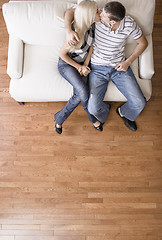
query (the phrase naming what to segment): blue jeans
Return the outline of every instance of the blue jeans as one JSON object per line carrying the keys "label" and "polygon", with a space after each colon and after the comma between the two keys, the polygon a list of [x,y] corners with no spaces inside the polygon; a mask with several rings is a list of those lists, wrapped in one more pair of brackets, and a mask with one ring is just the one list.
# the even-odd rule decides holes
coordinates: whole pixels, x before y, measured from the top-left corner
{"label": "blue jeans", "polygon": [[97,65],[91,64],[91,72],[89,76],[89,80],[90,96],[88,104],[88,108],[89,112],[95,116],[100,122],[105,122],[109,112],[109,106],[104,103],[103,101],[107,88],[108,84],[110,80],[114,83],[119,90],[126,98],[127,102],[121,106],[120,110],[122,115],[133,122],[138,116],[145,106],[146,100],[142,92],[132,71],[130,66],[127,71],[117,71],[114,67],[110,66]]}
{"label": "blue jeans", "polygon": [[68,64],[60,58],[59,59],[58,66],[58,70],[59,72],[62,76],[64,78],[73,86],[73,95],[69,100],[65,106],[65,107],[55,114],[55,120],[57,124],[62,125],[63,123],[69,116],[79,104],[81,102],[84,109],[87,112],[88,116],[89,119],[91,123],[95,123],[97,120],[95,117],[90,114],[89,113],[87,108],[89,96],[89,89],[86,82],[87,80],[87,78],[81,76],[75,68]]}

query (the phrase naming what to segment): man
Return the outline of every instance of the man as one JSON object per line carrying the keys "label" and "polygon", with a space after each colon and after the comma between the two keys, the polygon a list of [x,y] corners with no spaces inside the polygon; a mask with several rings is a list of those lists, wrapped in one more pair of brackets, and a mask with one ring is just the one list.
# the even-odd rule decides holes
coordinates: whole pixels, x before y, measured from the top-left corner
{"label": "man", "polygon": [[[132,131],[136,131],[137,127],[135,121],[138,116],[145,106],[146,100],[130,67],[131,63],[147,48],[147,41],[141,30],[134,20],[129,16],[125,16],[125,7],[119,2],[114,1],[106,4],[100,15],[101,19],[101,22],[95,24],[95,40],[93,53],[91,59],[91,72],[89,76],[90,96],[88,106],[89,113],[96,117],[99,121],[103,123],[105,122],[109,112],[109,106],[103,102],[104,97],[107,90],[108,83],[111,79],[120,91],[126,97],[127,101],[126,103],[116,109],[117,114],[121,117],[127,127]],[[136,41],[137,45],[131,55],[126,59],[124,54],[126,39],[130,36]],[[68,11],[65,17],[65,26],[69,40],[70,38],[69,44],[74,44],[77,40],[77,36],[69,30],[69,22],[72,17],[72,11],[69,15]]]}

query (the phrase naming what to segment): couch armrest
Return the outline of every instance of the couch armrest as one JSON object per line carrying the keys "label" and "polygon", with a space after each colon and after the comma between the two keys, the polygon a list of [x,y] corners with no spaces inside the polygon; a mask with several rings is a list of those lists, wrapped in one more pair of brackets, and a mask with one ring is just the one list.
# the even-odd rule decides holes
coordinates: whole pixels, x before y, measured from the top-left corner
{"label": "couch armrest", "polygon": [[21,78],[23,69],[23,59],[24,45],[22,40],[14,36],[9,35],[9,39],[8,54],[7,74],[11,77],[9,78]]}
{"label": "couch armrest", "polygon": [[145,79],[151,79],[154,74],[154,69],[153,52],[152,35],[148,35],[150,36],[146,36],[148,42],[148,46],[144,52],[139,56],[139,74],[140,78]]}

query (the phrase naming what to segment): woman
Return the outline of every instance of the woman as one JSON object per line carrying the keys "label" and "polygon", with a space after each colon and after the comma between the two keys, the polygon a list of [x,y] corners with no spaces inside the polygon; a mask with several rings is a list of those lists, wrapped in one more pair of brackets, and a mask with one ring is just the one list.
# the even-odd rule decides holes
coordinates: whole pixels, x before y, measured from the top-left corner
{"label": "woman", "polygon": [[95,129],[102,132],[102,124],[93,116],[88,113],[87,107],[89,96],[89,91],[88,87],[86,83],[86,77],[90,72],[90,68],[88,67],[90,59],[92,52],[92,46],[94,39],[94,22],[100,21],[99,13],[96,2],[84,1],[77,6],[75,11],[74,18],[74,22],[72,26],[73,30],[78,34],[79,40],[76,46],[70,46],[66,40],[63,46],[60,51],[60,56],[58,64],[58,68],[59,72],[73,87],[73,95],[63,109],[56,113],[54,117],[55,119],[55,130],[58,134],[62,134],[62,124],[79,104],[81,102],[84,109],[88,114],[89,119],[91,123],[93,123]]}

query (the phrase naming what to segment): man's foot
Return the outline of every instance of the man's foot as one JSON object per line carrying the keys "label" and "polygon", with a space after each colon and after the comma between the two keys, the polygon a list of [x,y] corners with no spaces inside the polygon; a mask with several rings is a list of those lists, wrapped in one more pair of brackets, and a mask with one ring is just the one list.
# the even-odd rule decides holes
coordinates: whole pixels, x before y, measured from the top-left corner
{"label": "man's foot", "polygon": [[57,133],[60,134],[62,133],[62,126],[57,124],[56,122],[55,127],[56,128],[54,128]]}
{"label": "man's foot", "polygon": [[103,131],[103,128],[102,123],[101,123],[98,121],[93,124],[93,125],[95,129],[101,132]]}
{"label": "man's foot", "polygon": [[119,106],[116,110],[116,112],[122,119],[126,127],[128,128],[132,131],[136,131],[137,129],[137,127],[135,121],[131,121],[123,116],[121,116],[120,112],[120,108]]}

